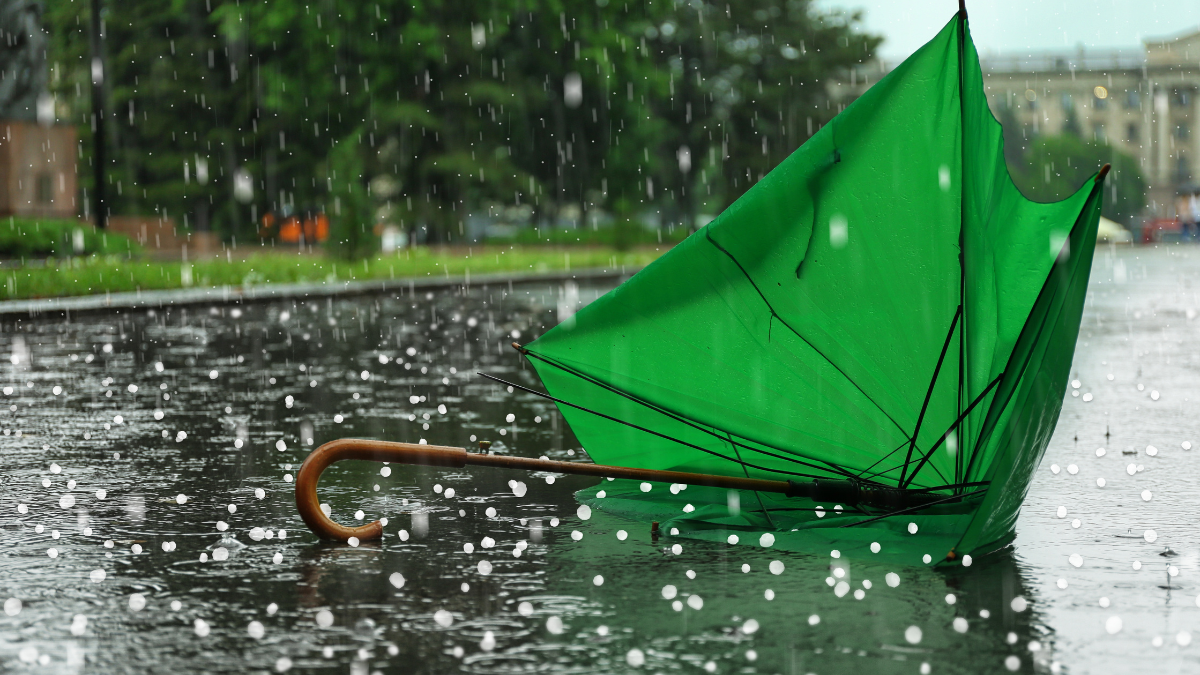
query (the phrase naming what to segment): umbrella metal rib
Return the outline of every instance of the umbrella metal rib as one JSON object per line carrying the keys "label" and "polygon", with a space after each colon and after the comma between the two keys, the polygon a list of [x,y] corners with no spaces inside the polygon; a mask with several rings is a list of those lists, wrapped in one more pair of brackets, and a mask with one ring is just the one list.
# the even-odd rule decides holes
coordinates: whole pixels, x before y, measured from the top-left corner
{"label": "umbrella metal rib", "polygon": [[[608,420],[679,444],[743,466],[773,473],[795,476],[817,478],[822,476],[778,469],[772,469],[740,460],[659,432],[636,425],[626,421],[506,380],[481,372],[480,376],[500,383]],[[721,440],[721,437],[713,432],[683,418],[627,395],[614,388],[605,387],[635,402],[639,403]],[[785,457],[743,444],[736,444],[741,447],[773,457],[819,470],[828,469],[801,460]],[[846,469],[828,462],[822,462],[835,472],[848,477],[853,475]],[[558,367],[553,361],[542,360]],[[597,382],[601,387],[606,385]],[[574,372],[563,368],[567,372]]]}

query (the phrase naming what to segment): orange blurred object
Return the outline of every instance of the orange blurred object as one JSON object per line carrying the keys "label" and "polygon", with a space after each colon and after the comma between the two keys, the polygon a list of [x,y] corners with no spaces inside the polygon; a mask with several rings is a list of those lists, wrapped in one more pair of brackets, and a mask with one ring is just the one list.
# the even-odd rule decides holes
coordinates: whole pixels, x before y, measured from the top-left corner
{"label": "orange blurred object", "polygon": [[259,232],[260,239],[267,239],[272,237],[276,224],[276,218],[274,214],[268,211],[263,217],[261,226]]}
{"label": "orange blurred object", "polygon": [[280,222],[274,213],[266,213],[262,219],[262,224],[259,233],[261,239],[276,238],[283,243],[298,244],[302,241],[307,244],[322,243],[328,239],[329,233],[329,219],[325,213],[306,213],[303,219],[296,216],[288,216]]}
{"label": "orange blurred object", "polygon": [[318,213],[314,216],[304,220],[304,232],[306,241],[310,241],[323,242],[327,240],[329,233],[329,222],[325,213]]}
{"label": "orange blurred object", "polygon": [[299,243],[302,232],[299,221],[296,217],[293,216],[286,219],[281,225],[279,229],[279,240],[286,243]]}

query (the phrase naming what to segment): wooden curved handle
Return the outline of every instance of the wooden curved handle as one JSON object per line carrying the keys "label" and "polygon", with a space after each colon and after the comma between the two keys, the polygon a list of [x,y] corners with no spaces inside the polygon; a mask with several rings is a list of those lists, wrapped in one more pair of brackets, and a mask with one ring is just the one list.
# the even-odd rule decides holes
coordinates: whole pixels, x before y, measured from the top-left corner
{"label": "wooden curved handle", "polygon": [[295,491],[297,508],[306,525],[316,534],[324,539],[346,542],[352,537],[364,542],[382,538],[382,525],[379,520],[357,527],[345,527],[335,522],[321,510],[317,490],[317,484],[322,473],[328,466],[340,460],[348,459],[454,467],[465,467],[467,451],[463,448],[353,439],[341,439],[324,444],[316,449],[305,459],[296,476]]}

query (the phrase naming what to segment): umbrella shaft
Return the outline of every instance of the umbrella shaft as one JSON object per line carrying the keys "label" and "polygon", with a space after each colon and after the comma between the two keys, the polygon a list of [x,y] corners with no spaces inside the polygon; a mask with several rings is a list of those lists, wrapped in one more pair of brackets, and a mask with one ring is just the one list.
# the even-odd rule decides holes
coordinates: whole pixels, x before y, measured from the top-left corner
{"label": "umbrella shaft", "polygon": [[321,508],[316,489],[321,473],[333,462],[348,459],[460,468],[470,465],[658,482],[665,482],[739,490],[779,493],[792,497],[805,497],[816,501],[850,505],[862,504],[892,508],[913,506],[945,497],[912,491],[866,486],[850,480],[823,479],[801,482],[757,479],[568,462],[469,452],[463,448],[353,439],[341,439],[324,444],[309,454],[295,477],[297,507],[303,519],[313,532],[325,539],[344,541],[354,538],[364,542],[382,537],[382,524],[378,521],[358,527],[345,527],[333,521]]}
{"label": "umbrella shaft", "polygon": [[466,464],[600,477],[658,482],[664,482],[742,490],[783,493],[787,493],[789,489],[788,481],[753,479],[684,472],[644,469],[594,464],[589,464],[509,456],[468,453],[464,451]]}

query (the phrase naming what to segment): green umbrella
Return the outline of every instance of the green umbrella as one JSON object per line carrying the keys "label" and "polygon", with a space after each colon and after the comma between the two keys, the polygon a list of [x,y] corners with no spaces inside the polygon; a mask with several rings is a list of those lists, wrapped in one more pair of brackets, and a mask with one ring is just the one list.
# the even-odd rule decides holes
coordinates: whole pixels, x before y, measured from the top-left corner
{"label": "green umbrella", "polygon": [[[1065,201],[1034,204],[1017,192],[1004,165],[1001,127],[989,110],[978,60],[963,10],[940,33],[856,100],[708,225],[617,288],[522,349],[589,455],[598,463],[797,482],[796,497],[697,486],[683,491],[608,482],[579,495],[592,506],[659,521],[685,535],[806,549],[819,542],[890,550],[909,559],[957,560],[1007,543],[1031,478],[1057,423],[1081,318],[1101,205],[1103,170]],[[864,494],[893,494],[902,489],[903,499],[863,499]]]}

